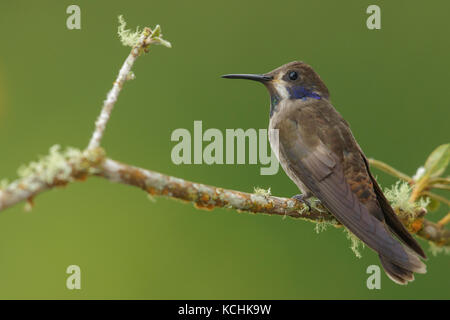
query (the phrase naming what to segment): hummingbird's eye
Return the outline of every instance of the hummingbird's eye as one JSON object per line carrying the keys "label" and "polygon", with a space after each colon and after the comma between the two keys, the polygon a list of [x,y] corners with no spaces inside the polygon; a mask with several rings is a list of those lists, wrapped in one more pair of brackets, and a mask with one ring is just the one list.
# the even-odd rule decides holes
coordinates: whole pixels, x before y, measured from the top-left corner
{"label": "hummingbird's eye", "polygon": [[294,71],[289,72],[289,76],[288,74],[290,80],[296,80],[298,77],[298,73]]}

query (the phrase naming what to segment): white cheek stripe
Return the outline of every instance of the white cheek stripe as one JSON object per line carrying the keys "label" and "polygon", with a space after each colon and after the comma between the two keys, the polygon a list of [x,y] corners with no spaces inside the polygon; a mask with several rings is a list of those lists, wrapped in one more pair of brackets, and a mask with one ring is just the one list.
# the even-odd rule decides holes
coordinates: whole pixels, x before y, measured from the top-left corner
{"label": "white cheek stripe", "polygon": [[281,99],[287,99],[290,97],[289,94],[289,93],[284,85],[283,86],[284,82],[279,80],[275,82],[275,88],[277,92]]}

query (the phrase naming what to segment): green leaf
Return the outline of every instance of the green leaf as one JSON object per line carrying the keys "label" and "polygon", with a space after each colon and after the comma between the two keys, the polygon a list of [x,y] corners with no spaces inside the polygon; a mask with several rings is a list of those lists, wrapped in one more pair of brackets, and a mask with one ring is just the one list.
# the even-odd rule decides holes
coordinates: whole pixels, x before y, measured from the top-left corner
{"label": "green leaf", "polygon": [[155,44],[163,45],[164,46],[168,48],[171,48],[172,46],[170,42],[159,37],[155,37],[157,38],[153,38]]}
{"label": "green leaf", "polygon": [[156,37],[160,37],[161,35],[161,29],[160,25],[156,25],[153,31],[152,30],[152,34],[151,37],[156,38]]}
{"label": "green leaf", "polygon": [[450,143],[448,144],[443,144],[438,147],[431,153],[426,161],[425,166],[426,173],[425,174],[429,177],[434,178],[439,176],[444,173],[447,167],[450,160]]}

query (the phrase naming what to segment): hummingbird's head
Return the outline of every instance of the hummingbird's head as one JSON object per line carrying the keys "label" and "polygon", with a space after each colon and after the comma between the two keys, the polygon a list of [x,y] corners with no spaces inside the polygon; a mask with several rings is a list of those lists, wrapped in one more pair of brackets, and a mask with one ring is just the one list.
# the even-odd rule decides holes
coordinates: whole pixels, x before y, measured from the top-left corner
{"label": "hummingbird's head", "polygon": [[303,62],[294,61],[284,65],[266,74],[230,74],[222,76],[223,78],[255,80],[264,84],[269,91],[271,98],[272,112],[276,107],[280,101],[287,99],[300,99],[305,101],[309,99],[329,99],[329,93],[327,88],[319,76],[310,66]]}

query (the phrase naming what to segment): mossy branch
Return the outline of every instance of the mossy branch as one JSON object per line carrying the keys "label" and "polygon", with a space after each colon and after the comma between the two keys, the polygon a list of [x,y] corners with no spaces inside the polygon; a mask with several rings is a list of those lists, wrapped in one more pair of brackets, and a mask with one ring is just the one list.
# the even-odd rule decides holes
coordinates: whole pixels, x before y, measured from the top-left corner
{"label": "mossy branch", "polygon": [[[91,176],[101,177],[110,181],[137,187],[145,191],[149,196],[162,196],[181,200],[192,203],[198,208],[210,210],[214,208],[227,208],[243,212],[260,213],[302,219],[317,223],[329,222],[335,226],[339,226],[335,219],[324,207],[319,204],[312,206],[311,210],[301,202],[294,199],[271,196],[266,192],[248,193],[192,182],[126,164],[107,158],[102,148],[90,149],[83,151],[72,149],[61,151],[52,147],[51,156],[45,158],[39,170],[32,170],[24,177],[11,183],[6,187],[0,190],[0,211],[12,206],[20,202],[32,199],[37,195],[52,188],[64,186],[71,182],[82,181]],[[450,246],[450,231],[439,225],[423,219],[423,208],[411,207],[411,212],[401,212],[400,217],[415,216],[420,217],[421,224],[419,229],[415,226],[417,235],[440,246]],[[406,220],[402,220],[411,231],[411,225]],[[57,161],[48,161],[49,158],[58,159]],[[66,155],[73,154],[73,158]]]}
{"label": "mossy branch", "polygon": [[155,44],[160,44],[170,48],[172,44],[162,38],[161,29],[158,24],[153,30],[147,27],[140,31],[138,26],[135,32],[125,29],[126,24],[122,16],[119,16],[119,21],[118,34],[122,43],[126,46],[131,46],[132,49],[129,55],[126,59],[121,68],[112,89],[108,93],[101,112],[96,122],[96,127],[88,146],[88,149],[93,149],[99,147],[108,121],[112,111],[125,82],[134,79],[135,77],[131,70],[138,57],[144,52],[148,52],[150,45]]}

